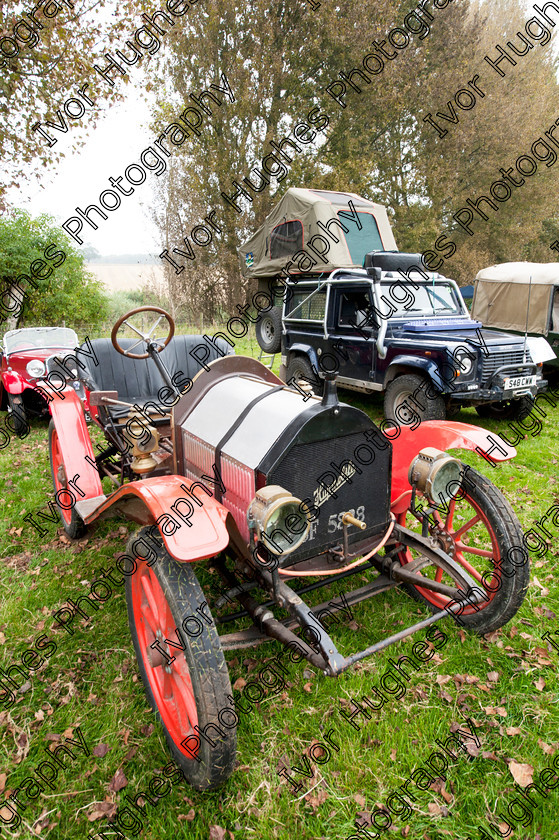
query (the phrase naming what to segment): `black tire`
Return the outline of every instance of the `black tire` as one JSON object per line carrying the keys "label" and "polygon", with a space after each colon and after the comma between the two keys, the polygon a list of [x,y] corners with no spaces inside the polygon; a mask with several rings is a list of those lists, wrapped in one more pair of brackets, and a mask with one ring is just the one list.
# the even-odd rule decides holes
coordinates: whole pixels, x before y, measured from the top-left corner
{"label": "black tire", "polygon": [[425,377],[415,374],[403,374],[390,382],[385,391],[384,404],[384,410],[385,418],[401,425],[416,425],[418,416],[421,422],[431,420],[444,420],[446,416],[446,407],[444,397],[439,393],[432,397],[434,386]]}
{"label": "black tire", "polygon": [[531,412],[533,408],[533,401],[528,397],[525,396],[517,399],[503,401],[496,403],[484,404],[476,406],[476,411],[480,417],[485,418],[508,420],[515,419],[524,420]]}
{"label": "black tire", "polygon": [[[506,624],[515,614],[522,604],[529,584],[529,554],[523,546],[523,533],[519,522],[510,505],[498,488],[484,476],[475,470],[462,465],[466,472],[460,493],[462,498],[456,501],[452,519],[458,510],[463,522],[456,530],[462,529],[480,515],[481,519],[471,525],[468,545],[473,548],[492,551],[491,557],[483,557],[473,554],[473,559],[466,560],[481,574],[493,571],[493,575],[486,575],[488,586],[478,583],[490,600],[480,602],[476,607],[465,607],[459,618],[458,624],[479,635],[492,632]],[[449,516],[434,514],[433,518],[444,526],[442,534],[439,526],[429,525],[429,533],[435,537],[442,548],[447,551],[450,543],[453,559],[460,563],[460,554],[472,554],[459,550],[448,529]],[[428,605],[433,612],[443,608],[448,599],[431,591],[426,598],[415,586],[406,584],[403,588],[416,600]],[[419,522],[409,513],[400,515],[399,522],[409,527],[415,522],[414,530],[421,531]],[[415,557],[409,549],[403,549],[398,558],[403,565]],[[420,571],[432,578],[435,568],[432,564]],[[448,576],[443,573],[442,582],[452,586],[457,584]]]}
{"label": "black tire", "polygon": [[[49,441],[49,458],[54,489],[56,495],[59,491],[68,489],[67,478],[62,460],[58,443],[58,436],[54,420],[51,418],[48,431]],[[73,506],[70,508],[64,508],[58,503],[58,499],[55,495],[58,510],[62,524],[67,535],[73,539],[81,537],[86,531],[87,527]],[[75,493],[70,490],[68,492],[75,497]]]}
{"label": "black tire", "polygon": [[274,354],[280,351],[281,347],[282,321],[282,312],[281,307],[275,306],[268,311],[261,314],[260,318],[255,327],[257,341],[261,349],[267,353]]}
{"label": "black tire", "polygon": [[[322,396],[324,388],[324,381],[319,376],[318,371],[314,370],[307,357],[298,355],[291,358],[287,366],[286,379],[287,384],[295,384],[300,383],[299,387],[306,388],[307,384],[311,387],[312,391],[315,395]],[[295,383],[291,382],[295,379]]]}
{"label": "black tire", "polygon": [[[156,556],[154,566],[138,559],[138,568],[126,578],[126,596],[129,624],[140,673],[148,700],[163,728],[173,758],[191,785],[198,791],[213,789],[224,783],[233,772],[236,756],[236,728],[238,720],[231,697],[232,692],[227,665],[217,631],[201,588],[191,564],[176,562],[167,552],[160,537],[147,537],[148,527],[130,537],[126,552],[130,558],[139,556],[133,547],[134,542],[144,536]],[[168,628],[157,637],[148,619],[150,609],[146,594],[146,586],[152,589],[159,611],[163,612],[162,603],[166,604],[164,616],[159,616],[159,625]],[[160,654],[161,663],[150,664],[151,648],[157,638],[173,661],[169,663]],[[208,739],[195,734],[191,723],[194,703],[199,731],[207,733]],[[187,635],[183,622],[190,617],[191,632]],[[176,646],[166,646],[164,640],[170,638]],[[193,691],[184,690],[189,680]],[[180,742],[188,739],[188,743],[184,749]],[[179,643],[184,644],[184,650],[179,649]]]}
{"label": "black tire", "polygon": [[27,421],[26,413],[21,396],[14,396],[8,393],[7,397],[9,414],[7,420],[7,425],[18,437],[23,438],[27,436],[30,431],[30,427]]}

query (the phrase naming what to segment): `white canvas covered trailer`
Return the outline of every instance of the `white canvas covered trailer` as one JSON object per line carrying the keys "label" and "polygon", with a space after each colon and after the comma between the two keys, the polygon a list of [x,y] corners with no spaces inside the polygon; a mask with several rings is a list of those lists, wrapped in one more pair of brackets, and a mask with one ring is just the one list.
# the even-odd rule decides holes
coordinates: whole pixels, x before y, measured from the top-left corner
{"label": "white canvas covered trailer", "polygon": [[[510,262],[494,265],[479,271],[476,277],[472,311],[472,317],[482,322],[485,327],[509,330],[521,333],[527,332],[529,336],[538,336],[547,337],[551,346],[541,361],[550,362],[554,367],[559,363],[551,354],[559,351],[559,263]],[[532,348],[537,347],[533,338],[530,343]]]}

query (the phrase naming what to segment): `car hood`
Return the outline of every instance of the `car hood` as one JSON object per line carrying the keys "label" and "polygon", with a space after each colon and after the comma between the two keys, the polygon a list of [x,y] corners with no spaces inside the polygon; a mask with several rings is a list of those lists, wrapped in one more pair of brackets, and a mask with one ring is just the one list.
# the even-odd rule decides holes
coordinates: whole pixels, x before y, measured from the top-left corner
{"label": "car hood", "polygon": [[407,322],[398,326],[393,326],[392,336],[410,338],[418,340],[429,340],[435,342],[442,342],[446,344],[454,342],[469,343],[477,347],[484,342],[488,347],[506,345],[523,346],[525,339],[521,336],[502,331],[479,327],[475,328],[458,325],[454,328],[450,327],[443,329],[434,329],[427,325],[422,327],[420,323]]}

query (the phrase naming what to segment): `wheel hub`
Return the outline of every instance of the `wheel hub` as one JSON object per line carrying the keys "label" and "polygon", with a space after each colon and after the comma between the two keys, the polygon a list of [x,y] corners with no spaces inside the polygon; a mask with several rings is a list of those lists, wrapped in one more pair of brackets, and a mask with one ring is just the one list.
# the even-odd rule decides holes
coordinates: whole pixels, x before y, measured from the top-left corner
{"label": "wheel hub", "polygon": [[[169,656],[169,659],[173,658],[169,651],[168,646],[164,642],[164,637],[161,629],[158,629],[155,635],[155,640],[151,645],[146,648],[146,653],[149,663],[152,668],[156,668],[162,666],[167,673],[171,673],[171,667],[163,652]],[[154,647],[156,641],[159,643],[157,647]]]}
{"label": "wheel hub", "polygon": [[63,465],[60,465],[57,470],[57,476],[58,482],[62,488],[67,488],[67,481],[65,469]]}
{"label": "wheel hub", "polygon": [[271,341],[274,337],[274,328],[272,323],[270,319],[263,321],[262,328],[262,332],[264,333],[266,340]]}
{"label": "wheel hub", "polygon": [[453,536],[447,531],[442,529],[439,524],[436,530],[431,530],[430,541],[433,547],[441,549],[450,556],[454,557],[456,546]]}

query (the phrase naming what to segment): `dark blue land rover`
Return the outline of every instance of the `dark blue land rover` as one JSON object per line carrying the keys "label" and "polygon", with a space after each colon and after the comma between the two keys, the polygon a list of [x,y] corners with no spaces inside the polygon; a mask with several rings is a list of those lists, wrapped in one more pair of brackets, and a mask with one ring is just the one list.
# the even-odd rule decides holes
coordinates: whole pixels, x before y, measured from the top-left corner
{"label": "dark blue land rover", "polygon": [[[365,393],[383,391],[385,417],[405,425],[429,419],[444,419],[448,410],[461,405],[474,405],[479,415],[510,419],[530,412],[532,399],[546,388],[547,382],[542,378],[541,367],[533,362],[530,353],[530,342],[517,335],[482,328],[482,324],[471,319],[456,282],[439,274],[425,271],[419,255],[392,251],[375,251],[366,255],[363,268],[340,268],[321,276],[304,275],[283,280],[283,311],[276,308],[263,319],[276,334],[268,336],[267,349],[278,348],[281,323],[282,376],[290,384],[300,388],[302,382],[308,382],[316,393],[321,393],[325,374],[336,372],[339,386]],[[266,337],[265,323],[259,331]]]}

